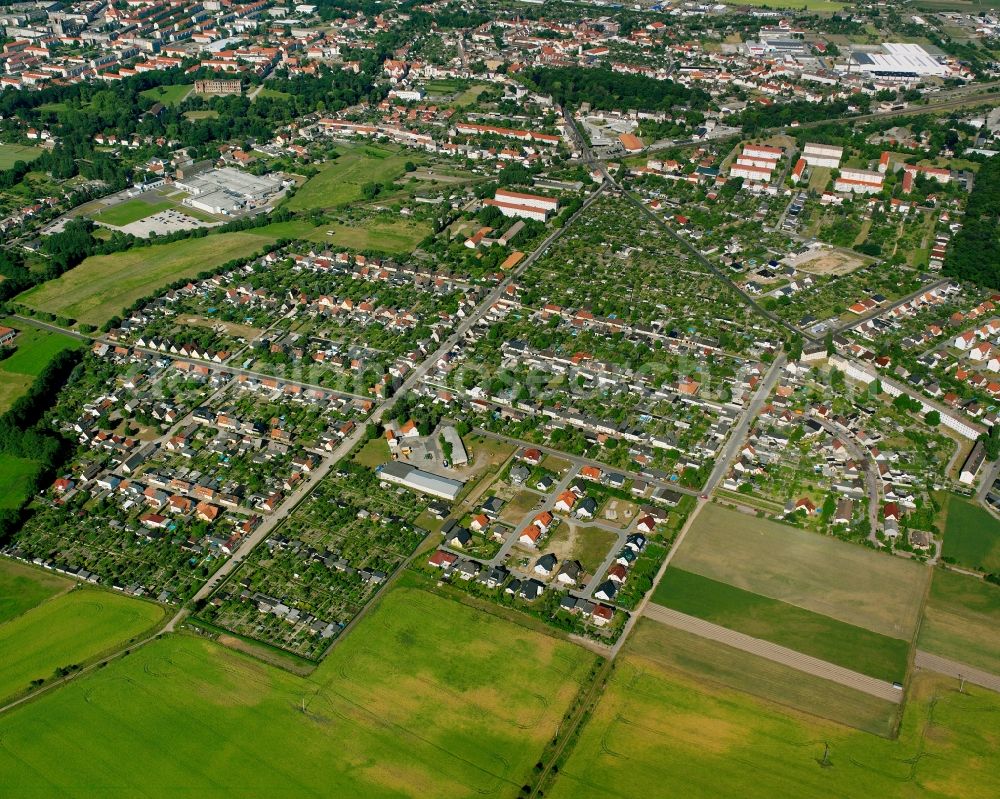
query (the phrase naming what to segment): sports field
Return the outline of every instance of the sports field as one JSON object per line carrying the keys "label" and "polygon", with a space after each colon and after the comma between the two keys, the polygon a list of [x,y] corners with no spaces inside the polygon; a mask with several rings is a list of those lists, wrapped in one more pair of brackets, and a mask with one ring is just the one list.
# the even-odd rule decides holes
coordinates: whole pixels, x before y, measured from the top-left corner
{"label": "sports field", "polygon": [[361,186],[369,182],[382,183],[396,179],[404,173],[404,166],[407,161],[420,162],[420,154],[402,152],[368,145],[340,149],[340,158],[322,165],[318,174],[308,180],[287,203],[291,210],[306,210],[344,206],[362,199]]}
{"label": "sports field", "polygon": [[107,591],[91,588],[80,588],[43,604],[0,626],[0,652],[5,653],[0,660],[0,698],[12,696],[27,689],[32,680],[51,678],[57,668],[82,663],[151,628],[163,618],[164,612],[160,606]]}
{"label": "sports field", "polygon": [[930,568],[915,562],[881,554],[853,544],[710,504],[702,510],[673,560],[672,566],[724,583],[894,638],[910,639],[915,632]]}
{"label": "sports field", "polygon": [[174,203],[165,200],[154,202],[147,202],[141,199],[132,199],[106,209],[97,214],[93,217],[95,221],[114,226],[120,227],[145,218],[161,211],[176,207]]}
{"label": "sports field", "polygon": [[72,581],[59,575],[30,567],[12,560],[0,559],[0,625],[22,614],[63,590],[72,586]]}
{"label": "sports field", "polygon": [[21,161],[29,163],[39,157],[45,151],[41,148],[15,144],[0,144],[0,169],[5,170],[11,168],[16,162]]}
{"label": "sports field", "polygon": [[934,576],[917,644],[920,649],[975,666],[996,674],[1000,673],[1000,587],[975,578],[951,572],[936,570]]}
{"label": "sports field", "polygon": [[1000,572],[1000,522],[986,510],[971,502],[953,495],[949,500],[943,545],[943,555],[960,565],[988,572]]}
{"label": "sports field", "polygon": [[0,780],[10,795],[39,797],[60,794],[174,796],[510,797],[517,794],[595,659],[580,648],[417,589],[397,588],[339,645],[309,679],[299,678],[207,641],[184,635],[172,635],[0,718]]}
{"label": "sports field", "polygon": [[814,799],[870,797],[984,799],[1000,795],[1000,727],[995,723],[1000,710],[1000,696],[973,686],[960,695],[952,681],[921,671],[911,684],[898,739],[890,740],[790,710],[700,677],[688,675],[659,659],[663,646],[653,651],[640,635],[620,660],[604,694],[546,796],[550,799],[596,799],[671,796],[699,799],[734,797]]}
{"label": "sports field", "polygon": [[810,611],[797,606],[756,594],[672,567],[666,571],[653,596],[656,603],[754,637],[773,642],[789,648],[888,682],[904,680],[908,659],[909,641],[893,638]]}
{"label": "sports field", "polygon": [[18,295],[17,301],[35,309],[46,311],[96,325],[100,325],[139,298],[153,293],[175,280],[213,269],[230,260],[251,255],[277,239],[259,232],[235,232],[211,235],[141,248],[111,255],[93,256],[57,278]]}

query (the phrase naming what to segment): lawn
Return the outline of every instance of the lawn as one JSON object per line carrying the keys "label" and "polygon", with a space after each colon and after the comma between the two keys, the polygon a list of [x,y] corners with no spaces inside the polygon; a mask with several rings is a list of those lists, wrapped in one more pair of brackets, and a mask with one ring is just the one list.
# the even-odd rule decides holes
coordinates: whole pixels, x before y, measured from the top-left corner
{"label": "lawn", "polygon": [[11,168],[16,162],[21,161],[29,163],[39,157],[45,151],[41,148],[30,146],[14,144],[0,144],[0,169],[5,170]]}
{"label": "lawn", "polygon": [[178,84],[176,85],[161,86],[146,90],[140,93],[142,97],[158,102],[171,107],[180,104],[186,97],[193,87],[193,84]]}
{"label": "lawn", "polygon": [[86,794],[161,796],[332,796],[399,797],[515,796],[595,660],[593,655],[580,648],[418,589],[398,588],[389,593],[353,633],[344,639],[311,677],[302,679],[206,641],[179,634],[150,644],[132,655],[0,718],[0,779],[11,796],[39,796]]}
{"label": "lawn", "polygon": [[360,464],[369,468],[375,468],[391,460],[391,456],[388,445],[385,439],[381,437],[377,437],[366,442],[354,458],[355,462]]}
{"label": "lawn", "polygon": [[1000,795],[1000,727],[995,723],[1000,709],[1000,695],[972,686],[959,695],[953,680],[919,672],[911,684],[898,739],[889,740],[777,706],[757,698],[665,666],[636,645],[618,663],[604,695],[546,796],[551,799],[603,799],[668,796],[702,799],[733,797],[816,799],[851,797],[987,799]]}
{"label": "lawn", "polygon": [[988,572],[1000,572],[1000,522],[986,510],[967,500],[954,496],[950,498],[944,535],[943,550],[944,557],[960,565]]}
{"label": "lawn", "polygon": [[227,261],[252,255],[275,241],[276,237],[257,231],[217,234],[140,248],[116,254],[90,257],[58,278],[31,289],[17,297],[17,301],[36,309],[70,317],[82,322],[100,325],[139,298],[152,294],[177,279],[193,277],[201,272],[213,270]]}
{"label": "lawn", "polygon": [[682,671],[694,678],[711,681],[758,697],[764,700],[885,737],[892,735],[898,721],[899,705],[766,659],[648,619],[642,619],[635,630],[629,646],[668,669]]}
{"label": "lawn", "polygon": [[0,626],[17,617],[72,585],[72,581],[56,574],[31,567],[21,563],[5,559],[0,559]]}
{"label": "lawn", "polygon": [[74,349],[81,346],[81,342],[73,337],[37,328],[13,319],[1,320],[4,325],[17,328],[21,332],[15,340],[16,350],[11,356],[0,362],[0,373],[9,373],[37,377],[55,355],[66,349]]}
{"label": "lawn", "polygon": [[995,673],[1000,675],[1000,636],[997,632],[1000,627],[1000,587],[976,578],[936,569],[917,643],[918,648]]}
{"label": "lawn", "polygon": [[918,563],[873,551],[850,543],[710,504],[702,510],[673,560],[673,566],[854,625],[895,638],[910,639],[915,633],[930,569]]}
{"label": "lawn", "polygon": [[6,454],[0,454],[0,470],[2,489],[0,493],[0,510],[20,507],[32,489],[35,477],[40,468],[40,464],[33,460],[11,456]]}
{"label": "lawn", "polygon": [[305,210],[346,206],[362,199],[361,186],[369,182],[383,183],[394,180],[404,173],[404,166],[407,161],[420,162],[420,154],[407,153],[371,146],[343,148],[340,157],[321,166],[319,173],[308,180],[287,203],[291,210]]}
{"label": "lawn", "polygon": [[12,404],[26,392],[34,381],[32,377],[25,375],[10,373],[6,373],[0,370],[0,413],[4,412],[10,408]]}
{"label": "lawn", "polygon": [[95,221],[114,226],[120,227],[145,218],[161,211],[176,207],[174,203],[164,200],[153,202],[148,202],[142,199],[132,199],[106,209],[97,214],[93,217]]}
{"label": "lawn", "polygon": [[0,661],[0,698],[15,695],[27,689],[32,680],[51,678],[57,668],[82,663],[146,631],[163,619],[163,607],[104,590],[84,587],[58,597],[35,608],[0,626],[0,649],[5,655]]}
{"label": "lawn", "polygon": [[763,639],[873,677],[890,682],[904,680],[908,660],[909,641],[893,638],[842,622],[799,607],[759,595],[676,568],[671,567],[666,571],[653,596],[656,603],[754,637]]}

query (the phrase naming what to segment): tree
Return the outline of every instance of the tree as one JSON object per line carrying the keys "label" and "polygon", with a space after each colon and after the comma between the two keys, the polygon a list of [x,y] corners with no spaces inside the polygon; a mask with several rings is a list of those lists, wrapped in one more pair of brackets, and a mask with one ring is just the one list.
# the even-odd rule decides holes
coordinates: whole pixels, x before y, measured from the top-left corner
{"label": "tree", "polygon": [[938,426],[941,422],[941,418],[940,413],[936,410],[931,410],[925,415],[924,419],[927,424],[932,427]]}

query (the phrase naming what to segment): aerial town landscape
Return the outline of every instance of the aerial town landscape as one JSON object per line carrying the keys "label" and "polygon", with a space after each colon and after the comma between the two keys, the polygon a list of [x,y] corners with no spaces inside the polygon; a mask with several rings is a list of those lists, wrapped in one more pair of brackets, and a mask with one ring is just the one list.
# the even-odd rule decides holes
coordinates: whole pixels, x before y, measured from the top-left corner
{"label": "aerial town landscape", "polygon": [[255,0],[34,0],[0,5],[0,794],[12,797],[340,796],[347,797],[999,797],[1000,786],[1000,157],[1000,0],[780,0],[612,3],[601,0]]}

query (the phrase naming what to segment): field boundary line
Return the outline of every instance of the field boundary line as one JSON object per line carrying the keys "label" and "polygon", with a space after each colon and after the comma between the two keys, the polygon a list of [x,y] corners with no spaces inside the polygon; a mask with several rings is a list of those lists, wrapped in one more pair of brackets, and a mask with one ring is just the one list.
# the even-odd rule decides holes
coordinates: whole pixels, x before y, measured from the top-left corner
{"label": "field boundary line", "polygon": [[649,602],[644,611],[644,615],[653,620],[753,654],[798,670],[869,694],[898,704],[902,702],[904,697],[903,691],[895,687],[892,683],[874,678],[765,640],[753,637],[689,615]]}

